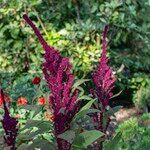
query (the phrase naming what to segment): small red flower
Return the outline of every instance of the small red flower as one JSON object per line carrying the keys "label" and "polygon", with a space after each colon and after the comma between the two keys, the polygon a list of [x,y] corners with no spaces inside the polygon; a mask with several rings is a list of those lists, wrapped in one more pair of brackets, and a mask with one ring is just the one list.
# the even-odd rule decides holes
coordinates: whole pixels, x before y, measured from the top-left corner
{"label": "small red flower", "polygon": [[38,85],[39,84],[41,80],[40,77],[37,76],[35,77],[34,78],[32,81],[33,84]]}
{"label": "small red flower", "polygon": [[[5,102],[8,103],[10,102],[10,98],[6,95],[4,95]],[[1,95],[0,96],[0,108],[3,104],[3,103]]]}
{"label": "small red flower", "polygon": [[18,98],[17,103],[19,106],[22,106],[27,104],[27,99],[23,97],[19,97],[21,98]]}
{"label": "small red flower", "polygon": [[43,97],[38,98],[38,104],[41,105],[45,105],[46,103],[46,101],[45,97],[41,96]]}

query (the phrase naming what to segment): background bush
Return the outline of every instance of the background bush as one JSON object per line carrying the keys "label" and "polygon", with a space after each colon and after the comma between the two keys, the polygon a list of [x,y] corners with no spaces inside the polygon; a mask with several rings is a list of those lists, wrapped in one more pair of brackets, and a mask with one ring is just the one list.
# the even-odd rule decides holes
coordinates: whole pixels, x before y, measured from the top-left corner
{"label": "background bush", "polygon": [[117,130],[122,133],[122,136],[120,141],[118,145],[118,150],[144,150],[149,149],[150,144],[149,141],[150,139],[148,135],[149,135],[150,131],[150,114],[146,113],[148,114],[145,114],[139,118],[138,119],[134,117],[133,117],[121,124],[119,126]]}
{"label": "background bush", "polygon": [[[133,0],[129,0],[125,1],[121,0],[87,0],[86,2],[83,0],[59,0],[55,1],[41,0],[27,0],[21,1],[17,0],[2,0],[0,3],[1,8],[0,11],[0,54],[1,52],[0,59],[0,83],[6,88],[10,88],[9,84],[14,84],[24,73],[28,73],[29,78],[37,74],[41,74],[41,64],[43,60],[43,51],[32,31],[25,23],[22,18],[22,13],[28,13],[32,20],[34,20],[41,31],[48,43],[60,50],[63,55],[70,57],[73,64],[73,72],[79,78],[83,77],[88,78],[90,77],[90,72],[94,66],[98,61],[100,54],[101,45],[100,44],[102,31],[105,24],[109,24],[109,33],[108,38],[110,63],[114,70],[118,78],[116,93],[123,89],[122,94],[114,101],[118,104],[121,98],[124,102],[123,105],[128,105],[132,99],[136,103],[145,99],[145,95],[140,97],[140,100],[137,101],[135,97],[141,88],[140,86],[133,88],[137,83],[142,86],[143,94],[147,89],[147,85],[143,85],[145,78],[149,80],[150,60],[149,62],[150,52],[150,33],[148,32],[150,28],[150,20],[148,15],[150,12],[150,2],[147,0],[143,1]],[[137,76],[140,76],[140,81],[138,81]]]}

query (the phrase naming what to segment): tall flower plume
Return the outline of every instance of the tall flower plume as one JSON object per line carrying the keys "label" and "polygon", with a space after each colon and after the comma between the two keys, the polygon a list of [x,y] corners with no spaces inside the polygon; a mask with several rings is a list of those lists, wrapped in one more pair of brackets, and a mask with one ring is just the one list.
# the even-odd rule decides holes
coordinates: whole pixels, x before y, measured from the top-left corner
{"label": "tall flower plume", "polygon": [[2,125],[5,132],[4,136],[4,140],[8,147],[9,146],[10,146],[10,150],[15,150],[15,144],[18,130],[17,126],[18,122],[15,118],[11,117],[9,113],[8,108],[7,108],[4,96],[3,90],[1,88],[0,92],[3,103],[4,109],[4,116],[2,121]]}
{"label": "tall flower plume", "polygon": [[71,71],[72,66],[71,65],[68,58],[63,58],[57,50],[52,47],[49,46],[42,36],[37,28],[29,18],[27,15],[23,15],[23,17],[30,26],[31,26],[38,38],[45,51],[45,61],[43,64],[43,72],[45,76],[45,78],[51,91],[51,96],[50,94],[49,100],[50,104],[52,107],[54,118],[54,122],[55,134],[57,141],[57,145],[59,150],[68,150],[72,149],[71,144],[68,142],[64,140],[59,138],[58,135],[61,134],[66,131],[70,127],[70,123],[72,119],[78,110],[78,104],[77,100],[78,92],[76,89],[72,94],[71,89],[71,88],[74,82],[74,77]]}
{"label": "tall flower plume", "polygon": [[[107,51],[107,46],[106,37],[108,29],[108,26],[105,26],[104,31],[102,37],[102,51],[100,60],[97,68],[94,72],[92,76],[93,81],[95,89],[93,90],[92,91],[93,96],[98,98],[98,109],[102,110],[100,111],[102,112],[93,114],[93,120],[96,124],[95,128],[105,133],[107,129],[110,122],[110,118],[108,116],[107,121],[105,126],[103,126],[103,122],[104,112],[106,111],[106,107],[109,105],[109,101],[113,94],[112,91],[114,87],[115,79],[115,78],[113,75],[112,70],[109,66],[108,64]],[[102,143],[104,142],[102,142],[97,145],[97,146],[99,150],[102,150]]]}
{"label": "tall flower plume", "polygon": [[115,79],[115,77],[113,75],[112,70],[109,66],[108,63],[108,59],[106,55],[107,53],[107,46],[106,37],[108,29],[108,26],[105,26],[105,27],[102,38],[102,51],[100,60],[99,64],[97,68],[93,74],[93,82],[95,87],[94,96],[96,96],[101,104],[102,104],[102,109],[104,110],[109,103],[109,101],[113,94],[112,91],[114,87]]}

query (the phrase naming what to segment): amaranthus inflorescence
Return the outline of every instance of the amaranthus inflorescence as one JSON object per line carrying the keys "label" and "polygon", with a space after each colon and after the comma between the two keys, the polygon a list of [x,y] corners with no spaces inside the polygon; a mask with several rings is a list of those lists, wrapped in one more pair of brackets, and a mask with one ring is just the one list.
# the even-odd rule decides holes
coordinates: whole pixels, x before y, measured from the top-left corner
{"label": "amaranthus inflorescence", "polygon": [[11,117],[9,113],[8,108],[7,108],[4,96],[3,90],[1,88],[1,95],[3,103],[4,109],[4,116],[2,121],[2,125],[5,132],[4,136],[4,140],[8,147],[10,147],[10,150],[15,150],[15,144],[18,130],[17,126],[18,122],[15,118]]}
{"label": "amaranthus inflorescence", "polygon": [[[57,50],[52,47],[49,46],[42,36],[37,28],[29,18],[27,15],[25,15],[23,16],[27,23],[31,26],[38,38],[45,51],[45,56],[44,54],[45,61],[43,64],[43,72],[45,76],[45,78],[51,91],[51,94],[49,98],[49,102],[51,107],[52,107],[54,118],[54,122],[55,134],[57,141],[57,145],[59,150],[68,150],[72,149],[72,145],[68,142],[64,140],[59,138],[59,134],[63,134],[66,130],[70,128],[70,123],[75,114],[77,113],[79,104],[77,100],[78,95],[78,91],[71,92],[72,86],[74,81],[74,77],[71,71],[72,66],[71,65],[68,58],[63,58]],[[109,66],[108,63],[108,59],[106,55],[107,53],[107,47],[106,36],[108,28],[108,26],[106,26],[103,33],[102,40],[102,52],[99,64],[97,68],[94,72],[92,76],[93,81],[95,89],[94,89],[92,93],[94,97],[97,97],[98,101],[98,109],[102,110],[101,111],[100,113],[95,113],[93,117],[93,121],[98,124],[94,127],[103,132],[105,132],[108,126],[110,120],[108,117],[107,126],[106,124],[104,128],[103,126],[103,116],[106,110],[106,108],[109,104],[109,101],[112,95],[112,91],[114,86],[115,81],[115,77],[113,75],[112,70]],[[101,142],[98,146],[99,149],[102,149],[102,144]]]}
{"label": "amaranthus inflorescence", "polygon": [[[114,87],[115,80],[116,80],[112,72],[112,70],[109,66],[108,64],[107,51],[107,45],[106,38],[108,27],[109,26],[105,26],[102,38],[102,51],[100,60],[97,68],[93,74],[92,77],[95,88],[95,90],[92,90],[92,93],[94,97],[97,97],[98,101],[98,109],[102,110],[101,111],[100,113],[95,113],[93,117],[93,122],[98,124],[94,127],[98,130],[103,131],[101,132],[106,132],[107,129],[110,122],[110,118],[108,116],[105,126],[103,126],[103,122],[104,112],[105,112],[108,105],[109,105],[109,101],[113,94],[112,91]],[[98,149],[101,150],[102,148],[102,142],[98,145]]]}
{"label": "amaranthus inflorescence", "polygon": [[114,86],[115,79],[113,75],[112,70],[109,66],[108,63],[108,59],[106,55],[107,53],[107,47],[106,36],[108,28],[108,26],[105,26],[105,27],[102,38],[102,52],[99,64],[97,68],[93,74],[93,81],[95,88],[95,94],[98,99],[101,104],[102,102],[102,107],[103,111],[109,104],[109,101],[113,94],[112,95],[112,90]]}
{"label": "amaranthus inflorescence", "polygon": [[68,150],[72,149],[71,144],[68,142],[64,140],[59,138],[58,135],[61,134],[66,131],[70,127],[70,123],[72,119],[78,110],[78,103],[77,99],[78,95],[78,91],[76,90],[73,92],[71,92],[71,88],[74,82],[74,77],[71,71],[72,66],[71,65],[68,58],[63,58],[57,50],[52,47],[49,46],[42,36],[39,31],[33,23],[28,17],[29,16],[25,15],[23,16],[26,21],[32,28],[37,36],[45,51],[45,61],[43,64],[43,72],[45,76],[45,78],[51,91],[51,94],[49,98],[50,105],[52,105],[53,112],[54,118],[54,122],[55,134],[57,141],[57,146],[59,150]]}

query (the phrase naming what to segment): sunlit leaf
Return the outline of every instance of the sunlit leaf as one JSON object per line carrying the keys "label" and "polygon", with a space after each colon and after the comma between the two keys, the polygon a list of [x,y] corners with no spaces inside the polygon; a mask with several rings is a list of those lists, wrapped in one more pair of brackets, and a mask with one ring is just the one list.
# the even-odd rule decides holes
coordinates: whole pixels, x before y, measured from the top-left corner
{"label": "sunlit leaf", "polygon": [[99,138],[103,136],[103,133],[97,130],[92,130],[90,131],[86,131],[82,133],[81,133],[75,137],[73,144],[73,147],[76,148],[87,148],[87,146],[92,145],[93,141],[94,142]]}

